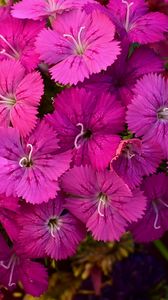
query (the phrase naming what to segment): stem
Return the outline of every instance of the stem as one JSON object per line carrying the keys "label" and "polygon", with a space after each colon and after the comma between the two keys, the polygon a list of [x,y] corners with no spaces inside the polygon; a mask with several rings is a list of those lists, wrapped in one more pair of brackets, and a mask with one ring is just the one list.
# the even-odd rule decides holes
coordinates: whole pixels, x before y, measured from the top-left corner
{"label": "stem", "polygon": [[168,249],[167,248],[161,240],[157,240],[153,242],[155,246],[158,250],[160,253],[165,259],[166,260],[168,261]]}

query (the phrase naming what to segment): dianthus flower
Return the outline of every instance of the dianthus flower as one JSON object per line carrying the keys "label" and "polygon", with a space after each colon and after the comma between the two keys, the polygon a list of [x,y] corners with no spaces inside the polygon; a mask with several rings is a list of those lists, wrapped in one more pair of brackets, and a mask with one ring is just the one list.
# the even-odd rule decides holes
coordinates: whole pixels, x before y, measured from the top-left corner
{"label": "dianthus flower", "polygon": [[34,262],[22,255],[18,254],[14,247],[10,249],[0,234],[0,246],[1,244],[0,251],[0,284],[2,284],[10,290],[16,287],[16,285],[20,280],[25,290],[25,292],[34,296],[39,296],[47,290],[48,282],[47,273],[45,269],[40,263]]}
{"label": "dianthus flower", "polygon": [[164,70],[164,65],[159,56],[157,55],[150,49],[145,46],[135,49],[133,53],[129,59],[128,54],[128,46],[124,43],[122,53],[116,61],[112,66],[108,68],[106,72],[102,72],[98,74],[93,75],[82,84],[81,85],[99,95],[104,91],[109,92],[114,95],[115,94],[117,99],[121,101],[123,105],[128,105],[131,101],[133,97],[133,89],[137,81],[141,76],[151,72],[160,72]]}
{"label": "dianthus flower", "polygon": [[104,70],[115,61],[120,51],[119,42],[114,41],[115,27],[108,17],[97,10],[93,11],[91,14],[87,14],[79,9],[71,12],[70,14],[66,14],[59,18],[53,27],[53,30],[48,28],[41,31],[37,39],[36,45],[37,51],[40,55],[40,57],[46,64],[53,65],[50,70],[53,79],[64,85],[69,84],[76,84],[83,81],[85,78],[89,78],[90,74],[101,72],[99,71]]}
{"label": "dianthus flower", "polygon": [[127,120],[129,128],[132,132],[136,133],[137,136],[141,136],[152,141],[157,142],[162,146],[164,151],[166,152],[168,147],[168,81],[160,75],[154,74],[148,74],[138,81],[134,91],[135,92],[135,96],[132,102],[128,107]]}
{"label": "dianthus flower", "polygon": [[42,121],[27,139],[20,140],[20,136],[17,130],[13,128],[0,128],[0,192],[6,194],[6,196],[12,195],[24,198],[27,202],[36,203],[47,202],[50,198],[54,198],[56,193],[59,189],[57,180],[69,167],[71,156],[70,152],[56,154],[58,147],[57,143],[58,143],[55,132],[51,129],[49,125]]}
{"label": "dianthus flower", "polygon": [[3,60],[4,58],[8,58],[12,60],[16,60],[20,61],[25,68],[29,71],[37,67],[39,60],[39,55],[35,51],[35,40],[38,34],[44,26],[44,22],[39,22],[28,20],[20,20],[10,17],[9,17],[4,20],[0,20],[0,60]]}
{"label": "dianthus flower", "polygon": [[62,187],[64,192],[67,193],[67,197],[65,207],[71,211],[74,215],[85,223],[88,230],[92,232],[93,237],[97,240],[110,241],[119,240],[122,234],[124,233],[129,222],[136,221],[143,216],[146,205],[146,200],[142,193],[137,189],[133,193],[120,177],[113,171],[109,171],[105,170],[101,172],[97,172],[89,166],[75,167],[62,176]]}
{"label": "dianthus flower", "polygon": [[111,11],[111,17],[113,21],[116,26],[121,38],[127,37],[131,42],[137,42],[143,44],[151,43],[160,41],[165,39],[164,33],[168,31],[168,20],[167,16],[162,13],[158,12],[150,12],[147,3],[143,0],[111,0],[108,6]]}
{"label": "dianthus flower", "polygon": [[12,15],[17,18],[23,19],[27,19],[40,20],[43,18],[51,17],[56,18],[64,13],[66,13],[74,9],[82,6],[90,2],[92,3],[94,1],[92,0],[44,0],[22,0],[21,2],[15,3],[12,9]]}
{"label": "dianthus flower", "polygon": [[[21,229],[19,236],[19,248],[23,251],[30,257],[44,257],[48,256],[54,259],[58,260],[65,259],[75,253],[78,245],[85,236],[85,229],[84,225],[71,214],[63,209],[61,198],[57,197],[56,199],[51,200],[47,203],[42,204],[38,205],[23,205],[21,213],[18,219]],[[28,238],[31,236],[31,239]]]}
{"label": "dianthus flower", "polygon": [[47,121],[53,126],[56,131],[60,141],[59,144],[61,148],[64,151],[74,148],[73,155],[74,153],[74,163],[77,165],[90,163],[100,169],[105,168],[111,160],[115,153],[120,141],[119,132],[123,130],[124,114],[124,109],[116,99],[112,95],[104,94],[99,98],[94,96],[94,93],[89,93],[83,89],[72,88],[64,91],[55,99],[55,112],[52,114],[46,117]]}
{"label": "dianthus flower", "polygon": [[163,154],[161,148],[158,144],[144,141],[136,138],[132,138],[134,139],[122,140],[118,148],[115,156],[112,161],[112,166],[118,175],[127,183],[130,188],[134,188],[135,186],[139,185],[141,181],[143,176],[148,175],[155,172],[161,161]]}
{"label": "dianthus flower", "polygon": [[19,61],[2,60],[4,61],[0,61],[0,126],[7,127],[11,125],[19,130],[21,135],[26,136],[35,127],[37,120],[37,109],[40,102],[41,97],[43,93],[43,82],[41,77],[38,72],[34,72],[26,75],[26,71]]}
{"label": "dianthus flower", "polygon": [[159,239],[164,233],[168,228],[168,188],[167,190],[168,182],[168,178],[165,174],[161,173],[160,174],[154,175],[148,178],[144,179],[141,188],[144,192],[147,198],[147,207],[146,212],[144,216],[140,221],[135,224],[131,225],[130,229],[132,231],[136,241],[139,242],[148,242]]}

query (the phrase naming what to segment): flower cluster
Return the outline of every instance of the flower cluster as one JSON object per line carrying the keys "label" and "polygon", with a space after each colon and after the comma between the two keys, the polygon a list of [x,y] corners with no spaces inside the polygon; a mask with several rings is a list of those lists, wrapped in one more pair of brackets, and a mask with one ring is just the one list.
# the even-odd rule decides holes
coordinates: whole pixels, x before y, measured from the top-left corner
{"label": "flower cluster", "polygon": [[[38,296],[46,290],[48,284],[47,271],[39,259],[48,257],[57,260],[65,259],[75,253],[77,248],[88,232],[98,241],[118,241],[127,230],[131,231],[136,241],[147,242],[160,238],[168,228],[168,178],[167,173],[168,147],[168,86],[165,51],[167,46],[168,24],[168,1],[164,0],[157,1],[133,0],[112,0],[105,6],[94,0],[22,0],[18,1],[7,1],[0,9],[0,220],[3,230],[0,236],[0,284],[12,290],[19,280],[27,293]],[[54,97],[49,98],[54,111],[50,114],[44,106],[50,93],[49,85],[53,87]],[[42,104],[44,112],[40,112]]]}

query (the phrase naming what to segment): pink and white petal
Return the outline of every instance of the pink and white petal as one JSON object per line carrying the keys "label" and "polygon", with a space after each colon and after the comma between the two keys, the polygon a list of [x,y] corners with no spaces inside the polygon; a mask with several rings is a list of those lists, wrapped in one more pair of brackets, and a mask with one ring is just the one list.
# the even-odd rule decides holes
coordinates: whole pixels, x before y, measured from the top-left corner
{"label": "pink and white petal", "polygon": [[11,13],[13,17],[21,19],[29,19],[38,20],[42,17],[48,15],[47,13],[45,0],[23,0],[18,3],[16,3],[13,5]]}
{"label": "pink and white petal", "polygon": [[147,13],[146,15],[139,18],[137,20],[132,26],[132,28],[129,32],[129,37],[132,42],[136,42],[144,44],[153,43],[161,41],[165,39],[165,35],[164,35],[168,30],[168,17],[165,15],[161,13],[157,12]]}
{"label": "pink and white petal", "polygon": [[44,89],[43,81],[41,76],[40,73],[36,72],[34,72],[25,76],[23,80],[21,81],[16,90],[16,98],[18,103],[21,102],[26,103],[33,106],[38,106],[40,102],[41,96],[43,95]]}
{"label": "pink and white petal", "polygon": [[38,114],[37,108],[23,103],[17,103],[19,104],[15,104],[15,105],[11,111],[10,115],[12,124],[14,128],[18,129],[18,130],[21,135],[21,136],[25,137],[34,129],[37,122],[37,112]]}
{"label": "pink and white petal", "polygon": [[[90,72],[90,71],[87,65],[83,56],[73,55],[71,55],[56,65],[51,68],[50,71],[52,78],[53,79],[57,82],[58,82],[64,85],[70,84],[70,85],[74,84],[75,85],[79,82],[83,82],[85,78],[89,78]],[[73,73],[73,77],[72,75]]]}
{"label": "pink and white petal", "polygon": [[90,160],[91,164],[99,170],[103,170],[103,169],[107,168],[108,165],[113,157],[115,156],[116,152],[117,149],[120,142],[120,137],[116,135],[105,135],[95,134],[92,141],[91,139],[88,144],[88,153]]}
{"label": "pink and white petal", "polygon": [[27,294],[30,294],[35,297],[38,297],[46,291],[48,287],[48,276],[47,271],[44,267],[44,266],[39,263],[30,261],[31,260],[22,259],[19,266],[19,278],[21,282],[23,285],[24,289]]}
{"label": "pink and white petal", "polygon": [[93,237],[97,240],[101,240],[105,242],[110,241],[118,241],[122,235],[126,230],[127,223],[124,219],[124,218],[120,216],[117,212],[113,212],[113,210],[109,207],[107,207],[104,211],[104,217],[99,215],[97,211],[93,214],[92,215],[87,222],[86,226],[92,233]]}

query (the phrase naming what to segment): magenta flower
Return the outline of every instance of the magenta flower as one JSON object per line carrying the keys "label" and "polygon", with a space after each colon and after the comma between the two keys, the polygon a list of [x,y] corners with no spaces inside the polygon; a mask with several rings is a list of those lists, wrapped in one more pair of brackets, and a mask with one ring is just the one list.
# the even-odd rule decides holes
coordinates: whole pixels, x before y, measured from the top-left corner
{"label": "magenta flower", "polygon": [[120,177],[113,171],[94,172],[96,171],[88,166],[75,167],[62,176],[62,187],[67,196],[65,207],[69,209],[74,215],[85,223],[88,230],[92,232],[94,238],[97,240],[109,241],[118,240],[125,231],[129,222],[136,221],[141,218],[144,212],[146,204],[146,200],[142,193],[138,189],[132,192]]}
{"label": "magenta flower", "polygon": [[112,161],[112,166],[118,175],[127,183],[130,188],[134,188],[135,186],[139,185],[141,181],[143,176],[148,175],[155,172],[161,161],[163,154],[161,149],[158,144],[142,141],[139,139],[134,138],[134,139],[125,140],[121,141],[116,154]]}
{"label": "magenta flower", "polygon": [[2,284],[10,290],[16,287],[16,285],[19,281],[22,283],[26,293],[30,294],[33,296],[39,296],[47,290],[48,284],[48,278],[47,273],[45,269],[40,263],[34,262],[27,258],[23,256],[18,254],[15,248],[10,249],[0,234],[0,246],[1,244],[0,251],[0,284]]}
{"label": "magenta flower", "polygon": [[57,16],[61,15],[70,11],[75,8],[80,7],[89,2],[93,3],[93,0],[42,0],[23,0],[13,5],[12,14],[15,18],[26,19],[40,20],[43,18],[50,17],[57,18]]}
{"label": "magenta flower", "polygon": [[116,134],[123,130],[124,114],[124,109],[116,99],[112,95],[104,94],[99,98],[94,96],[94,93],[89,93],[82,89],[73,88],[64,91],[56,98],[55,107],[55,111],[53,114],[46,117],[48,122],[53,126],[57,133],[60,141],[59,144],[64,151],[74,148],[74,162],[76,165],[87,164],[92,164],[99,169],[105,168],[111,160],[115,153],[120,141],[120,137]]}
{"label": "magenta flower", "polygon": [[135,49],[133,53],[129,59],[128,56],[128,46],[124,44],[122,53],[117,60],[112,66],[108,68],[106,72],[101,72],[103,73],[93,75],[82,84],[81,85],[87,89],[91,90],[98,95],[104,91],[110,92],[111,94],[116,95],[116,99],[120,100],[124,105],[128,105],[131,101],[133,97],[133,89],[135,85],[137,80],[143,75],[147,74],[151,72],[160,72],[164,70],[164,65],[160,58],[151,50],[145,46]]}
{"label": "magenta flower", "polygon": [[114,41],[115,27],[108,17],[98,11],[94,11],[90,14],[86,14],[84,11],[76,10],[64,15],[53,25],[53,30],[49,29],[42,30],[37,39],[36,46],[41,59],[46,63],[50,65],[53,65],[50,70],[53,79],[64,85],[69,84],[76,84],[83,81],[85,78],[89,78],[90,74],[101,72],[99,71],[104,70],[115,61],[120,52],[119,43]]}
{"label": "magenta flower", "polygon": [[39,57],[35,50],[35,40],[38,34],[44,26],[44,22],[38,22],[26,20],[20,20],[10,17],[0,22],[0,60],[3,60],[4,58],[8,58],[12,60],[19,60],[25,68],[29,71],[37,67],[39,61]]}
{"label": "magenta flower", "polygon": [[[23,251],[30,257],[44,257],[49,256],[53,259],[59,260],[64,259],[74,254],[80,241],[85,237],[85,228],[83,224],[74,217],[71,213],[67,212],[63,209],[61,198],[57,196],[57,198],[46,203],[39,205],[26,205],[24,206],[18,219],[21,229],[19,236],[19,248]],[[31,239],[28,238],[31,236]]]}
{"label": "magenta flower", "polygon": [[164,233],[168,228],[168,188],[167,190],[168,183],[168,179],[166,175],[162,173],[154,175],[148,178],[145,178],[142,184],[141,188],[144,192],[147,198],[147,207],[146,212],[143,218],[138,222],[130,227],[131,231],[132,231],[136,241],[141,242],[148,242],[159,239]]}
{"label": "magenta flower", "polygon": [[11,125],[19,130],[20,134],[24,136],[30,133],[35,126],[37,121],[38,105],[40,104],[40,100],[43,93],[43,82],[41,77],[38,72],[34,72],[27,75],[25,74],[25,70],[22,66],[19,61],[4,60],[0,62],[0,126],[7,127]]}
{"label": "magenta flower", "polygon": [[135,1],[127,0],[111,0],[108,6],[111,11],[111,17],[122,39],[127,36],[130,42],[137,42],[141,44],[145,44],[150,43],[157,42],[165,39],[164,33],[168,31],[168,20],[167,16],[162,13],[158,12],[150,12],[147,3],[143,0],[133,0]]}
{"label": "magenta flower", "polygon": [[43,121],[41,121],[28,139],[21,140],[17,130],[10,128],[0,128],[0,192],[4,193],[8,196],[12,195],[24,198],[27,202],[38,203],[46,202],[51,198],[55,198],[56,193],[59,189],[58,182],[58,178],[68,169],[71,158],[70,152],[56,154],[58,147],[57,143],[58,143],[55,132]]}
{"label": "magenta flower", "polygon": [[150,140],[158,143],[162,146],[164,151],[166,151],[168,147],[168,84],[167,80],[160,75],[153,74],[149,74],[144,76],[141,80],[139,80],[135,88],[135,96],[132,102],[128,107],[127,120],[130,130],[138,136],[142,136],[146,139],[150,139]]}

